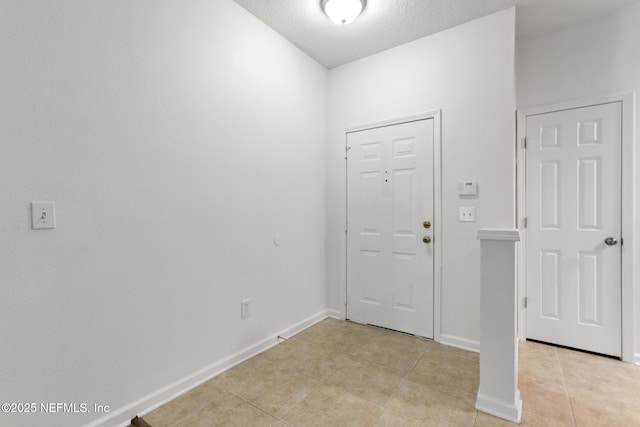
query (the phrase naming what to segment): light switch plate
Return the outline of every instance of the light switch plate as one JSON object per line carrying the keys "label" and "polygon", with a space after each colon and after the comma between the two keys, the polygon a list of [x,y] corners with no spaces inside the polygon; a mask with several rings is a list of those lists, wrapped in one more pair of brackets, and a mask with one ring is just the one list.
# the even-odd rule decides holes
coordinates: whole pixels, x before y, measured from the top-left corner
{"label": "light switch plate", "polygon": [[56,227],[55,214],[55,206],[54,202],[31,202],[32,229],[53,229]]}
{"label": "light switch plate", "polygon": [[459,221],[462,222],[475,222],[476,220],[476,210],[475,206],[467,206],[463,207],[459,207]]}

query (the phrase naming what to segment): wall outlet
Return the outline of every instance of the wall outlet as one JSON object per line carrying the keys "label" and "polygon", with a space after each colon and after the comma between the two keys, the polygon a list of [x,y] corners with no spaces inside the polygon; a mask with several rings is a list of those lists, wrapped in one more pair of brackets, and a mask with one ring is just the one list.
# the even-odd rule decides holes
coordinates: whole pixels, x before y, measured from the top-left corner
{"label": "wall outlet", "polygon": [[245,299],[241,301],[241,319],[244,319],[250,316],[250,299]]}
{"label": "wall outlet", "polygon": [[459,221],[462,222],[475,222],[476,220],[476,210],[475,206],[468,206],[464,207],[459,207]]}

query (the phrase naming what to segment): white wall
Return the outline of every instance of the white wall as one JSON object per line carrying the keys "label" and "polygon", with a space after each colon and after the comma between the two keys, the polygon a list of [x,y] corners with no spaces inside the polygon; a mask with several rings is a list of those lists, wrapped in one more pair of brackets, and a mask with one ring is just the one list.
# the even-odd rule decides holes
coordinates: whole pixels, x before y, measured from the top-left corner
{"label": "white wall", "polygon": [[[483,227],[514,227],[514,116],[515,112],[514,73],[514,10],[510,9],[331,70],[329,74],[327,171],[328,180],[327,277],[330,308],[344,313],[345,241],[343,227],[345,205],[344,128],[397,118],[436,109],[442,109],[442,233],[438,244],[442,245],[442,340],[454,344],[477,348],[479,336],[479,243],[476,238],[477,230]],[[462,179],[473,179],[479,182],[479,199],[462,201],[457,195],[457,182]],[[458,223],[458,206],[477,205],[477,223]]]}
{"label": "white wall", "polygon": [[[622,93],[629,93],[640,89],[640,10],[640,4],[636,3],[610,14],[602,16],[595,20],[538,37],[521,38],[517,42],[517,103],[519,109]],[[636,317],[636,362],[640,363],[640,317]],[[625,247],[638,241],[638,226],[636,222],[634,241],[630,241],[628,233],[625,239]],[[636,307],[640,307],[640,284],[635,284]],[[634,163],[637,171],[640,164],[639,151],[636,146]],[[640,110],[636,109],[636,136],[640,128]],[[636,200],[640,200],[640,186],[636,185]],[[640,265],[640,258],[636,252],[635,265]]]}
{"label": "white wall", "polygon": [[[324,244],[325,234],[325,116],[327,71],[230,0],[157,1],[0,0],[0,250],[0,402],[83,402],[110,405],[112,412],[268,337],[326,309]],[[97,418],[98,414],[0,415],[0,425],[80,425]],[[29,220],[29,201],[55,201],[58,229],[33,232]],[[240,299],[252,298],[252,317],[240,321]],[[274,247],[273,235],[281,234],[282,245]]]}

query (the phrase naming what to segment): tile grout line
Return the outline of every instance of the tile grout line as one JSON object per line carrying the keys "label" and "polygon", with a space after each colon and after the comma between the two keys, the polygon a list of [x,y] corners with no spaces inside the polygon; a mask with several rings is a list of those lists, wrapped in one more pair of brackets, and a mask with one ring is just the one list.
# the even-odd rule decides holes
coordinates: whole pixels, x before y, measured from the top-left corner
{"label": "tile grout line", "polygon": [[555,354],[561,371],[563,383],[565,390],[566,395],[569,402],[569,407],[570,407],[573,424],[574,427],[578,426],[577,425],[577,420],[575,416],[575,412],[573,408],[574,403],[569,392],[568,384],[566,378],[564,370],[562,363],[560,359],[560,354],[557,348],[555,348]]}
{"label": "tile grout line", "polygon": [[395,398],[399,391],[407,382],[409,376],[418,363],[422,358],[426,352],[430,349],[431,345],[429,345],[420,355],[416,360],[416,361],[413,365],[410,370],[405,373],[404,377],[394,392],[389,398],[385,404],[381,413],[376,420],[374,425],[378,423],[384,414],[387,410],[390,403]]}
{"label": "tile grout line", "polygon": [[[229,394],[239,399],[245,403],[249,405],[266,415],[278,421],[282,422],[288,426],[291,426],[287,422],[276,416],[257,406],[253,403],[241,397],[230,391],[225,391]],[[293,406],[296,406],[298,402]],[[289,410],[293,408],[293,407],[289,409]]]}
{"label": "tile grout line", "polygon": [[[298,400],[289,408],[284,412],[283,417],[295,408],[321,386],[325,384],[327,379],[334,375],[335,372],[323,380],[316,379],[305,373],[297,369],[290,371],[292,372],[310,379],[318,383],[311,391]],[[314,341],[312,337],[308,338],[304,336],[300,337],[300,333],[288,338],[287,341],[294,338],[299,341],[314,346],[321,346]],[[272,417],[288,426],[292,426],[288,422],[281,417],[276,416],[263,411]],[[332,334],[338,325],[328,328],[325,334]],[[286,358],[290,358],[291,354],[287,354]],[[255,407],[251,402],[246,402],[248,403]]]}
{"label": "tile grout line", "polygon": [[[275,415],[233,392],[218,383],[212,383],[212,387],[228,396],[233,397],[266,415],[271,419],[272,424],[281,424],[292,427],[296,424],[283,420],[287,415],[302,402],[322,387],[339,372],[348,371],[353,366],[341,358],[347,357],[367,372],[376,372],[381,367],[392,370],[399,374],[394,381],[399,381],[382,405],[368,399],[363,399],[383,410],[372,422],[372,426],[380,423],[385,414],[393,417],[397,416],[401,418],[405,417],[402,412],[395,412],[389,411],[392,402],[398,398],[399,391],[413,380],[408,379],[414,373],[420,377],[422,370],[416,370],[422,360],[431,360],[430,356],[433,355],[435,362],[444,355],[447,361],[450,357],[447,352],[442,353],[438,343],[431,343],[419,353],[409,353],[418,356],[411,365],[407,364],[402,365],[409,368],[407,371],[380,362],[394,363],[386,354],[377,354],[377,347],[395,346],[395,340],[386,340],[387,332],[383,330],[381,335],[374,331],[373,335],[366,332],[367,341],[356,340],[335,348],[331,351],[314,353],[314,358],[323,368],[328,363],[335,362],[335,370],[323,379],[314,378],[301,370],[305,365],[291,362],[309,362],[304,356],[306,352],[298,353],[299,349],[293,347],[288,351],[275,352],[273,359],[265,353],[267,362],[277,364],[282,372],[312,381],[310,391],[301,398],[296,394],[283,401],[286,405],[264,405],[273,406],[276,413],[284,410],[281,417]],[[578,426],[576,413],[582,413],[579,409],[579,400],[575,401],[571,398],[570,390],[592,394],[591,390],[580,387],[569,389],[568,378],[571,378],[572,359],[567,357],[563,358],[564,353],[555,348],[550,355],[550,361],[555,362],[560,369],[559,378],[562,382],[562,389],[569,402],[569,409],[572,420],[570,425]],[[361,329],[353,330],[348,326],[344,328],[334,326],[325,330],[320,334],[310,334],[307,340],[297,338],[290,342],[298,341],[302,344],[323,347],[323,345],[315,340],[319,338],[322,342],[322,336],[338,334],[349,342],[352,337],[352,333],[358,333]],[[201,394],[205,401],[189,412],[171,424],[172,427],[185,426],[195,418],[197,414],[217,400],[216,396],[211,398],[208,394]],[[451,386],[445,384],[447,388],[456,395],[462,392],[470,395],[474,393],[458,385]],[[406,359],[404,349],[404,340],[395,349],[400,357],[393,360],[397,361],[401,358],[409,363],[413,357]],[[273,375],[269,384],[275,385],[281,383],[284,387],[289,381]],[[474,419],[471,427],[483,422],[479,411],[474,409]],[[611,396],[607,396],[616,401],[630,404],[633,402]],[[338,387],[339,396],[344,393],[353,394],[349,391]],[[366,344],[370,341],[376,343],[375,348],[369,348]],[[312,411],[315,418],[326,411]],[[544,412],[533,411],[534,414],[546,416]],[[253,394],[249,388],[247,396],[252,396]],[[264,365],[258,364],[258,368],[263,369]],[[317,372],[327,372],[323,369]],[[373,360],[366,358],[370,356]],[[336,359],[339,355],[340,359]]]}
{"label": "tile grout line", "polygon": [[473,426],[476,427],[476,425],[478,421],[478,418],[479,412],[474,406],[475,411],[475,415],[474,419]]}
{"label": "tile grout line", "polygon": [[[375,426],[383,416],[389,405],[400,389],[406,382],[410,373],[423,355],[426,350],[420,355],[409,371],[405,372],[401,382],[398,385],[391,396],[387,400],[383,406],[381,404],[382,410],[376,420],[373,424]],[[342,352],[342,353],[362,361],[387,368],[389,368],[400,371],[399,369],[380,363],[375,361],[369,360],[361,355],[357,354],[350,353],[349,351]],[[327,380],[332,377],[338,372],[345,368],[340,368],[329,377],[328,376]],[[371,331],[376,331],[376,329],[372,327]],[[372,332],[372,336],[376,334],[376,332]]]}
{"label": "tile grout line", "polygon": [[[172,423],[170,427],[177,427],[184,423],[184,422],[190,418],[196,413],[204,408],[216,399],[212,398],[207,400],[207,401],[186,414],[179,419]],[[193,389],[179,396],[166,403],[169,403],[187,395],[194,390],[204,385],[206,382]],[[214,383],[212,386],[224,393],[231,394]]]}
{"label": "tile grout line", "polygon": [[[347,350],[337,349],[336,354],[341,354],[361,363],[366,363],[368,369],[377,370],[376,366],[390,369],[402,375],[400,380],[393,391],[382,405],[373,401],[366,399],[365,400],[383,409],[373,424],[374,425],[379,422],[390,406],[391,402],[397,397],[400,390],[410,381],[409,377],[416,369],[421,360],[433,353],[436,343],[430,341],[406,371],[375,360],[369,360],[365,356],[370,353],[364,352],[359,353],[352,344]],[[338,368],[324,379],[314,378],[295,367],[287,365],[281,369],[285,372],[312,380],[314,384],[310,391],[301,398],[292,400],[293,404],[285,410],[281,417],[275,415],[219,384],[213,384],[214,388],[245,403],[262,413],[268,416],[275,422],[279,422],[289,426],[293,425],[282,419],[290,412],[339,372],[350,368],[349,364],[342,365],[338,364]],[[277,364],[295,358],[296,350],[282,353],[283,358],[277,357],[272,358],[267,355],[268,351],[264,352],[266,360],[272,363]],[[198,412],[216,399],[208,399],[205,403],[178,420],[174,425],[184,425]],[[303,338],[297,338],[293,340],[314,346],[323,346],[314,339],[313,333],[307,340]],[[322,335],[340,334],[343,328],[331,327],[324,331]],[[334,359],[327,353],[317,358],[323,364]],[[462,388],[451,387],[452,391],[472,393]],[[378,332],[371,334],[372,339],[378,338]],[[474,420],[475,425],[479,413],[475,411]],[[279,382],[276,377],[273,382]],[[349,390],[343,392],[352,394]],[[382,331],[385,336],[387,331]]]}

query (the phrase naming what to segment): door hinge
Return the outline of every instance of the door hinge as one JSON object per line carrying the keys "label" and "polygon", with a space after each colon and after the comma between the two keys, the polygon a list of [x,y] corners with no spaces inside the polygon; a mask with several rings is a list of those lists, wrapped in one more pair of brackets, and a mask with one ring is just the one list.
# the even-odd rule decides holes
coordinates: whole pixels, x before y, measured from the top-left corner
{"label": "door hinge", "polygon": [[346,234],[348,231],[348,223],[346,220],[344,223],[344,230]]}
{"label": "door hinge", "polygon": [[527,137],[524,137],[523,140],[523,149],[526,149],[527,147]]}
{"label": "door hinge", "polygon": [[528,297],[524,297],[524,308],[526,309],[528,305]]}
{"label": "door hinge", "polygon": [[528,222],[528,218],[526,217],[524,217],[522,221],[522,226],[523,228],[527,228]]}
{"label": "door hinge", "polygon": [[347,155],[351,148],[350,146],[346,146],[345,149],[346,154],[345,156],[345,160],[349,158],[348,157]]}

